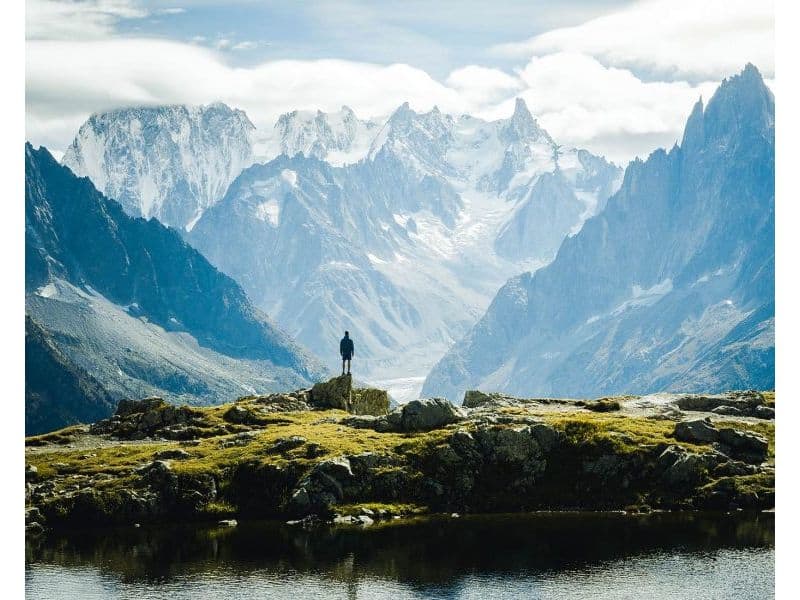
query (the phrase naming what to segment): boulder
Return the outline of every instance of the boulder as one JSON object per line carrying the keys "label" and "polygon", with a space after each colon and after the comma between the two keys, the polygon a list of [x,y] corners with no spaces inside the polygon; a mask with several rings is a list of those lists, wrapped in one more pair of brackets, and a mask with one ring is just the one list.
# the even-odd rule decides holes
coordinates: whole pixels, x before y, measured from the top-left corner
{"label": "boulder", "polygon": [[316,383],[312,388],[310,396],[310,401],[313,406],[317,408],[332,408],[344,410],[348,410],[350,405],[352,386],[352,379],[351,375],[343,375],[324,382]]}
{"label": "boulder", "polygon": [[462,404],[462,407],[469,408],[474,408],[493,402],[494,397],[491,395],[478,390],[466,390]]}
{"label": "boulder", "polygon": [[134,414],[150,412],[166,407],[168,404],[165,400],[159,397],[150,397],[138,400],[132,399],[124,399],[120,401],[115,412],[115,416],[120,417],[125,417]]}
{"label": "boulder", "polygon": [[466,416],[463,411],[446,400],[441,398],[412,400],[388,415],[390,424],[399,431],[404,432],[427,431],[435,429],[464,420]]}
{"label": "boulder", "polygon": [[677,440],[699,444],[705,444],[717,442],[719,439],[719,433],[708,419],[701,420],[683,421],[675,424],[674,435]]}
{"label": "boulder", "polygon": [[257,425],[263,423],[263,417],[250,408],[247,408],[238,404],[233,404],[223,415],[223,419],[229,423],[245,425]]}
{"label": "boulder", "polygon": [[319,513],[327,511],[331,505],[340,503],[352,494],[357,487],[357,482],[348,459],[343,456],[323,461],[314,466],[305,478],[301,480],[289,499],[289,510],[295,514]]}
{"label": "boulder", "polygon": [[390,403],[388,393],[384,390],[373,388],[356,388],[352,390],[352,397],[349,408],[351,413],[357,415],[370,415],[379,416],[386,415],[389,411],[389,407]]}
{"label": "boulder", "polygon": [[708,478],[708,473],[718,465],[728,461],[726,457],[716,452],[710,452],[699,454],[690,452],[683,448],[675,446],[668,446],[657,459],[657,464],[665,468],[663,476],[667,483],[672,486],[687,487],[695,486]]}
{"label": "boulder", "polygon": [[25,469],[25,482],[35,482],[38,478],[38,470],[36,466],[28,464],[26,464]]}
{"label": "boulder", "polygon": [[280,438],[275,441],[269,449],[269,452],[274,453],[285,453],[302,446],[307,442],[307,439],[301,436],[291,436],[284,438]]}
{"label": "boulder", "polygon": [[759,464],[765,461],[768,455],[768,444],[767,440],[756,434],[731,428],[723,428],[719,430],[719,440],[722,450],[731,457],[743,460],[748,463]]}
{"label": "boulder", "polygon": [[767,419],[771,420],[775,419],[775,409],[771,407],[765,406],[757,406],[754,412],[754,416],[761,419]]}

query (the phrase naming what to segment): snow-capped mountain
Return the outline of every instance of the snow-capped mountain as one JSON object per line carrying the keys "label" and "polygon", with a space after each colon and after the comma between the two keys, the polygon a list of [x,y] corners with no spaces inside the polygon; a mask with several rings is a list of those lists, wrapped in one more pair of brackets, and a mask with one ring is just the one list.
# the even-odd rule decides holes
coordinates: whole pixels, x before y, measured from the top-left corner
{"label": "snow-capped mountain", "polygon": [[91,116],[81,127],[74,140],[64,154],[62,162],[79,176],[88,176],[98,190],[119,202],[130,216],[156,217],[163,223],[179,229],[191,229],[203,211],[221,198],[231,182],[242,170],[253,162],[253,126],[243,111],[232,109],[221,102],[209,105],[193,107],[184,105],[122,109]]}
{"label": "snow-capped mountain", "polygon": [[240,282],[253,300],[303,343],[336,366],[336,342],[346,328],[354,335],[361,373],[390,387],[408,386],[410,373],[418,391],[422,376],[438,357],[475,322],[503,281],[526,268],[551,261],[560,240],[581,227],[619,183],[620,169],[585,151],[560,148],[538,125],[521,100],[510,119],[488,122],[469,116],[453,117],[435,109],[419,114],[404,103],[376,131],[364,160],[338,167],[302,152],[248,168],[231,185],[224,199],[206,211],[186,237],[214,264]]}
{"label": "snow-capped mountain", "polygon": [[[69,169],[58,164],[48,151],[26,145],[26,312],[54,344],[51,363],[66,365],[77,387],[99,386],[114,398],[158,395],[172,400],[200,404],[229,401],[237,395],[297,388],[325,376],[325,370],[252,304],[239,285],[213,267],[175,231],[154,220],[144,220],[126,215],[120,205],[99,193],[86,178],[77,178]],[[49,390],[47,382],[31,382],[31,388]],[[81,401],[73,398],[70,415],[86,414],[73,405]],[[32,423],[43,422],[44,415],[27,415]]]}
{"label": "snow-capped mountain", "polygon": [[377,122],[359,119],[349,107],[344,106],[337,112],[328,113],[321,111],[293,111],[280,116],[273,130],[257,143],[257,153],[269,160],[281,154],[292,157],[298,154],[326,161],[333,165],[339,166],[357,162],[366,156],[379,125]]}
{"label": "snow-capped mountain", "polygon": [[[621,188],[609,198],[606,208],[563,242],[554,261],[540,270],[512,278],[501,288],[482,320],[431,370],[422,393],[460,400],[465,389],[481,388],[523,395],[571,395],[577,397],[670,390],[707,392],[748,388],[768,389],[774,386],[774,98],[755,67],[748,65],[742,73],[723,82],[705,108],[699,101],[688,120],[680,146],[654,152],[645,162],[638,160],[628,165]],[[539,178],[537,186],[556,186],[549,196],[558,198],[558,172]],[[513,226],[506,227],[496,243],[518,245]]]}

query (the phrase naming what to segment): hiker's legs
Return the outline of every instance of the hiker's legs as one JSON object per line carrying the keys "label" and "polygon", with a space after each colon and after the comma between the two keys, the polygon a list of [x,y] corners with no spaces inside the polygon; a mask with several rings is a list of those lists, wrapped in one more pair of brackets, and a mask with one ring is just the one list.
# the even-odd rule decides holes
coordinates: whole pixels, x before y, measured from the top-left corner
{"label": "hiker's legs", "polygon": [[351,360],[349,359],[347,359],[347,373],[349,376],[350,372],[350,368]]}
{"label": "hiker's legs", "polygon": [[346,359],[343,358],[342,361],[342,375],[346,374],[345,373],[345,365]]}

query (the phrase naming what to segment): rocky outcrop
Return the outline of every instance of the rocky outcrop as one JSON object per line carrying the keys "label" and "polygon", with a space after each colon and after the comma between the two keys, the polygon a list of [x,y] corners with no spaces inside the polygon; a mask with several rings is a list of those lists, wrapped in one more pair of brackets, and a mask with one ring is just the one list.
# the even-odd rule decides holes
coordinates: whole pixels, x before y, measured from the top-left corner
{"label": "rocky outcrop", "polygon": [[744,461],[748,463],[759,464],[763,463],[766,459],[768,455],[768,444],[767,440],[753,433],[730,428],[721,428],[719,431],[719,446],[725,454]]}
{"label": "rocky outcrop", "polygon": [[678,397],[674,402],[681,410],[709,412],[717,414],[735,416],[748,416],[760,418],[774,418],[774,413],[766,404],[766,400],[763,394],[757,391],[735,391],[722,394],[705,395],[701,394],[689,394]]}
{"label": "rocky outcrop", "polygon": [[711,443],[724,455],[750,463],[757,464],[763,463],[767,458],[769,445],[767,440],[757,434],[728,427],[718,429],[708,420],[696,420],[676,423],[674,432],[675,438],[681,441],[699,444],[707,444]]}
{"label": "rocky outcrop", "polygon": [[204,414],[201,410],[185,406],[175,406],[168,403],[161,398],[153,397],[140,400],[121,400],[113,417],[94,423],[90,428],[91,434],[108,434],[118,439],[137,440],[152,437],[177,440],[219,434],[219,430],[204,431],[206,424]]}
{"label": "rocky outcrop", "polygon": [[313,407],[321,409],[332,408],[344,410],[357,415],[369,415],[378,416],[388,414],[390,402],[386,391],[374,388],[353,388],[351,375],[347,374],[333,378],[326,382],[321,382],[314,385],[310,392],[308,401]]}
{"label": "rocky outcrop", "polygon": [[352,378],[349,374],[333,378],[328,381],[314,384],[311,391],[311,403],[314,407],[321,408],[332,408],[344,410],[348,410],[351,402]]}
{"label": "rocky outcrop", "polygon": [[297,412],[335,408],[348,411],[356,415],[384,416],[388,413],[390,401],[387,391],[373,388],[353,388],[351,376],[346,375],[315,384],[313,388],[265,395],[258,395],[242,397],[228,407],[222,415],[223,424],[210,421],[202,410],[186,406],[175,406],[158,397],[151,397],[138,400],[127,399],[120,401],[114,415],[91,425],[90,432],[96,435],[109,435],[122,440],[138,440],[147,438],[177,440],[187,440],[236,433],[266,427],[277,413]]}
{"label": "rocky outcrop", "polygon": [[[109,451],[122,426],[136,432],[151,431],[141,424],[172,422],[183,412],[155,398],[122,404],[113,419],[113,433],[101,433],[109,424],[98,423],[82,433],[70,432],[77,448],[30,447],[26,465],[26,507],[37,509],[25,515],[32,536],[38,529],[199,519],[218,523],[221,518],[291,518],[306,522],[342,515],[341,523],[363,524],[386,514],[400,514],[422,510],[452,513],[545,510],[582,510],[735,508],[764,509],[774,507],[774,472],[770,422],[727,418],[722,425],[710,418],[673,423],[660,417],[599,414],[572,400],[525,400],[474,395],[474,408],[456,407],[441,399],[415,400],[384,415],[347,415],[331,410],[269,412],[269,407],[315,402],[313,389],[297,396],[247,397],[225,407],[193,410],[194,425],[207,437],[217,430],[218,441],[183,440],[180,444],[155,437],[142,445],[130,440]],[[86,446],[99,436],[104,438],[95,451],[86,451]]]}

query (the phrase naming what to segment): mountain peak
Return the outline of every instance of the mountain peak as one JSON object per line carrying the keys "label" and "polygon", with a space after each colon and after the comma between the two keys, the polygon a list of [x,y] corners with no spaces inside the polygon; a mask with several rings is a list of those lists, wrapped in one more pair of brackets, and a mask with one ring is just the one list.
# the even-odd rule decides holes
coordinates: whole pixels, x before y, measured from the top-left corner
{"label": "mountain peak", "polygon": [[774,96],[764,82],[759,70],[749,62],[740,73],[724,80],[709,101],[704,113],[704,124],[706,139],[723,139],[736,132],[742,140],[751,135],[774,135]]}
{"label": "mountain peak", "polygon": [[683,138],[680,145],[684,150],[701,145],[704,139],[704,107],[702,97],[700,97],[694,106],[685,126]]}
{"label": "mountain peak", "polygon": [[552,143],[552,139],[539,125],[528,108],[524,99],[518,96],[515,101],[515,107],[514,112],[504,127],[504,135],[507,142],[528,139],[534,139],[543,138]]}
{"label": "mountain peak", "polygon": [[527,128],[536,127],[536,122],[528,108],[524,99],[518,96],[515,101],[515,107],[514,112],[510,120],[517,125]]}

